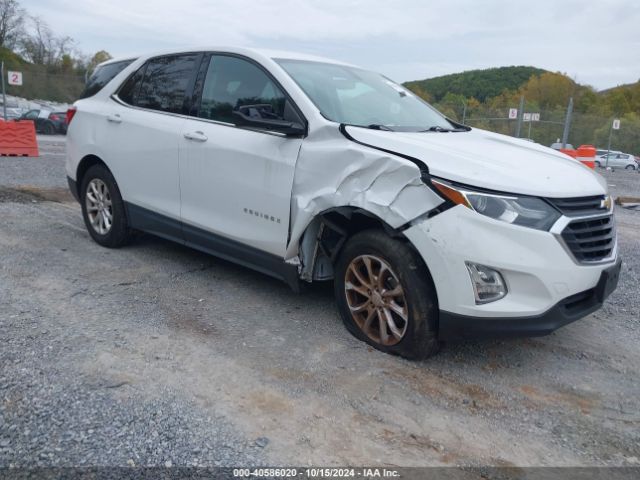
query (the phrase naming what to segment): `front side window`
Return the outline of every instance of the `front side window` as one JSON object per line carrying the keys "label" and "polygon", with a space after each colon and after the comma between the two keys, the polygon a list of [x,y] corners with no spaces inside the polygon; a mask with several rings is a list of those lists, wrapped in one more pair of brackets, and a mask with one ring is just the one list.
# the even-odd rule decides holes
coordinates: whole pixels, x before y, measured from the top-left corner
{"label": "front side window", "polygon": [[119,93],[119,97],[126,102],[139,107],[173,113],[184,113],[185,95],[197,64],[199,54],[186,54],[154,58],[147,63],[143,77],[140,70],[125,83]]}
{"label": "front side window", "polygon": [[241,111],[247,115],[261,119],[287,120],[289,114],[285,95],[275,83],[269,78],[265,72],[251,62],[236,57],[220,55],[213,55],[210,60],[202,91],[202,96],[198,116],[202,118],[235,124],[236,120],[234,112]]}
{"label": "front side window", "polygon": [[422,131],[430,129],[450,129],[454,126],[438,112],[405,88],[380,74],[353,67],[320,62],[283,59],[276,60],[318,108],[325,118],[340,123],[391,130],[406,131]]}

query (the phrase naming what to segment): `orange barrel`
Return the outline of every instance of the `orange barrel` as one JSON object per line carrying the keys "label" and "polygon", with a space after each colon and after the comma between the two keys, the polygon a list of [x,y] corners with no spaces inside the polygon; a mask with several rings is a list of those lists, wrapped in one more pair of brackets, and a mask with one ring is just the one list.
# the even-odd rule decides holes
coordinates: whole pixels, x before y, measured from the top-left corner
{"label": "orange barrel", "polygon": [[0,122],[0,156],[25,156],[38,157],[39,154],[34,122],[30,120],[26,121]]}
{"label": "orange barrel", "polygon": [[570,156],[575,159],[577,154],[576,150],[570,149],[564,149],[563,148],[559,149],[560,152]]}
{"label": "orange barrel", "polygon": [[581,145],[576,152],[577,154],[575,158],[590,168],[594,170],[595,166],[596,148],[592,145]]}

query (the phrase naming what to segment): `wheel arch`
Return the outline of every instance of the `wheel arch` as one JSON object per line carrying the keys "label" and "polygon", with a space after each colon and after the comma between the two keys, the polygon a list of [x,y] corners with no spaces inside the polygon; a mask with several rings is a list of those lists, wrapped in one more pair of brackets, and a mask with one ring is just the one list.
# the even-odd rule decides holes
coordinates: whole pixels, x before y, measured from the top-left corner
{"label": "wheel arch", "polygon": [[405,242],[415,249],[414,245],[403,235],[403,227],[394,228],[378,216],[361,208],[350,206],[340,206],[327,209],[316,215],[307,226],[300,238],[298,249],[298,254],[301,263],[300,272],[300,278],[306,282],[332,280],[334,275],[333,266],[345,243],[350,237],[362,231],[373,229],[381,230],[391,237]]}
{"label": "wheel arch", "polygon": [[102,165],[106,168],[112,173],[110,169],[102,159],[96,155],[90,154],[83,157],[79,163],[76,169],[76,186],[78,198],[80,198],[80,191],[84,175],[92,166],[97,165]]}

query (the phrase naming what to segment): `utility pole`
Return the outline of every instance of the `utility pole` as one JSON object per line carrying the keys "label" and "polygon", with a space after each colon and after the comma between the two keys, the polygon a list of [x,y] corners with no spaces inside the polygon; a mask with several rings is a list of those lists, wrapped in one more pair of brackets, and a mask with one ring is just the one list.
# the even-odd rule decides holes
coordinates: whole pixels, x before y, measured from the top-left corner
{"label": "utility pole", "polygon": [[3,109],[3,117],[6,122],[7,120],[6,100],[5,89],[5,78],[4,61],[2,61],[0,69],[0,74],[2,77],[2,87]]}
{"label": "utility pole", "polygon": [[520,139],[520,134],[523,120],[524,110],[524,96],[520,96],[520,102],[518,111],[518,115],[516,129],[516,137]]}
{"label": "utility pole", "polygon": [[611,121],[610,124],[610,129],[608,138],[608,142],[607,155],[605,165],[605,169],[608,168],[609,159],[610,155],[611,142],[612,138],[613,126],[613,121]]}
{"label": "utility pole", "polygon": [[466,115],[467,105],[466,101],[463,101],[463,110],[462,123],[464,126],[466,119]]}
{"label": "utility pole", "polygon": [[569,102],[567,109],[562,139],[562,148],[566,148],[567,143],[571,124],[572,117],[573,103],[573,97],[570,97]]}

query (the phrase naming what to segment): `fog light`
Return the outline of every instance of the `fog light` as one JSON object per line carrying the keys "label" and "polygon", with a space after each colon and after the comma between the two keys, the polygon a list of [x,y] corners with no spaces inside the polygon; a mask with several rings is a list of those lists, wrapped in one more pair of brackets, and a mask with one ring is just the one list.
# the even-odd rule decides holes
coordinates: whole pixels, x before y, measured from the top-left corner
{"label": "fog light", "polygon": [[475,297],[475,304],[483,304],[495,301],[504,297],[507,293],[507,288],[502,276],[498,271],[486,266],[469,262],[465,262],[470,275]]}

